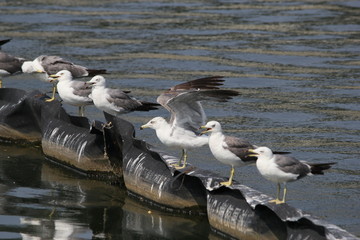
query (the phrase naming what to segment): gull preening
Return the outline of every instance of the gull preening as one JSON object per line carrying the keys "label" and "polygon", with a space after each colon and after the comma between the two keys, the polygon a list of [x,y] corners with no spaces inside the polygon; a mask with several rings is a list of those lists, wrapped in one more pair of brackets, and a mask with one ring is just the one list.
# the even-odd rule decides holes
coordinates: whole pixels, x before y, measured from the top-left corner
{"label": "gull preening", "polygon": [[205,125],[200,128],[206,129],[201,133],[210,133],[209,142],[209,147],[212,153],[217,160],[224,164],[231,166],[230,176],[228,181],[219,183],[222,185],[229,186],[233,183],[232,182],[235,171],[235,167],[242,166],[250,164],[255,163],[256,157],[248,156],[248,150],[255,147],[250,142],[245,139],[240,138],[231,136],[223,135],[222,128],[220,123],[216,121],[210,121]]}
{"label": "gull preening", "polygon": [[91,97],[96,107],[101,110],[115,116],[119,114],[122,114],[134,111],[145,111],[156,110],[159,104],[149,102],[141,101],[129,96],[128,94],[121,90],[117,88],[106,88],[106,79],[102,76],[99,75],[94,77],[89,81],[85,83],[91,90]]}
{"label": "gull preening", "polygon": [[166,146],[180,148],[182,151],[182,155],[180,158],[179,163],[174,165],[178,169],[184,168],[186,166],[188,150],[200,147],[208,144],[208,136],[199,136],[199,127],[205,123],[206,119],[206,115],[200,101],[207,100],[225,102],[235,96],[239,95],[238,91],[219,89],[224,81],[220,76],[213,76],[194,80],[179,84],[162,93],[157,99],[157,102],[170,112],[171,116],[169,122],[162,117],[156,117],[152,119],[147,123],[141,126],[141,129],[150,128],[154,129],[159,140]]}
{"label": "gull preening", "polygon": [[58,80],[57,87],[58,93],[61,99],[66,103],[75,106],[79,106],[79,115],[84,117],[84,107],[87,105],[92,105],[93,103],[92,99],[88,96],[91,94],[91,90],[87,88],[84,81],[78,81],[74,80],[70,71],[66,70],[62,70],[54,75],[50,75],[51,81]]}
{"label": "gull preening", "polygon": [[[0,51],[0,89],[2,86],[2,80],[1,78],[18,73],[21,73],[22,71],[21,67],[25,59],[13,56],[2,51]],[[7,40],[0,40],[0,47],[6,43],[10,41],[10,39],[5,39]]]}
{"label": "gull preening", "polygon": [[[67,70],[71,72],[73,78],[88,77],[94,76],[98,74],[102,74],[106,73],[106,69],[90,69],[83,66],[77,65],[62,58],[63,57],[55,56],[42,55],[31,61],[25,61],[22,66],[22,71],[25,73],[37,73],[41,81],[49,82],[49,76],[57,73],[62,70]],[[52,93],[52,97],[46,101],[53,101],[55,98],[56,87],[53,84]]]}
{"label": "gull preening", "polygon": [[[334,162],[328,163],[311,163],[303,161],[300,161],[293,157],[289,156],[274,154],[270,148],[266,147],[257,147],[259,148],[249,150],[250,153],[249,156],[256,156],[257,158],[256,165],[258,170],[263,177],[270,181],[277,183],[277,192],[276,199],[269,202],[274,202],[277,204],[285,203],[287,190],[286,183],[289,182],[295,181],[309,175],[318,174],[322,175],[325,173],[323,171],[331,168],[331,165],[335,164]],[[284,188],[283,197],[281,201],[279,198],[280,192],[282,183],[284,184]]]}

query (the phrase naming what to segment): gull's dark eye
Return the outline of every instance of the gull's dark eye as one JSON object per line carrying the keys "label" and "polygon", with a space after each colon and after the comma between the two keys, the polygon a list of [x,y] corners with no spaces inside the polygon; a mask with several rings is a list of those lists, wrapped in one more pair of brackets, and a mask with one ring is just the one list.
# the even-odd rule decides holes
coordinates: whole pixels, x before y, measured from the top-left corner
{"label": "gull's dark eye", "polygon": [[150,121],[151,124],[154,124],[154,121]]}
{"label": "gull's dark eye", "polygon": [[213,129],[215,126],[215,124],[213,124],[212,127]]}

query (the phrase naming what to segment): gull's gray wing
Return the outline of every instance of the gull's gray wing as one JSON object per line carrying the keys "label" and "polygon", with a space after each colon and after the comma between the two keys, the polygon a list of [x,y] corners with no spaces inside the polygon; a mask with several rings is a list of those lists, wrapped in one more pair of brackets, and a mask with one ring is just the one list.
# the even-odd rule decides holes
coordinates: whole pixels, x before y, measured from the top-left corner
{"label": "gull's gray wing", "polygon": [[76,95],[87,98],[89,99],[89,103],[93,102],[92,100],[89,96],[91,93],[91,89],[86,88],[85,82],[79,81],[74,81],[74,79],[71,83],[71,87],[73,88],[73,93]]}
{"label": "gull's gray wing", "polygon": [[275,160],[275,162],[278,166],[279,169],[287,173],[290,173],[298,175],[297,179],[304,177],[308,174],[310,173],[310,166],[309,166],[298,160],[297,159],[290,156],[274,154]]}
{"label": "gull's gray wing", "polygon": [[195,132],[200,126],[205,124],[206,119],[206,115],[200,102],[204,100],[226,101],[232,97],[238,95],[238,92],[230,90],[223,90],[219,89],[223,81],[222,77],[216,76],[214,77],[209,77],[197,79],[176,85],[163,93],[157,98],[157,102],[161,104],[166,109],[171,113],[170,123],[174,126],[178,126]]}
{"label": "gull's gray wing", "polygon": [[169,111],[171,110],[167,107],[167,104],[170,100],[178,95],[191,90],[210,89],[218,89],[218,86],[221,86],[224,81],[221,76],[215,76],[213,77],[209,77],[192,80],[187,82],[176,85],[169,89],[163,93],[157,98],[157,102],[159,103],[165,108]]}
{"label": "gull's gray wing", "polygon": [[256,161],[257,157],[249,157],[248,154],[249,156],[248,150],[254,148],[255,146],[253,145],[245,139],[231,136],[225,136],[224,140],[224,144],[223,147],[231,152],[240,158],[245,162],[252,162]]}
{"label": "gull's gray wing", "polygon": [[141,106],[142,105],[140,101],[137,100],[132,98],[124,92],[119,89],[115,89],[107,88],[107,95],[108,93],[107,100],[111,103],[113,103],[116,107],[120,109],[124,109],[126,111],[131,111]]}
{"label": "gull's gray wing", "polygon": [[22,71],[21,69],[22,63],[26,60],[21,58],[20,58],[12,56],[12,55],[0,51],[0,69],[5,71],[9,73],[9,74],[13,74],[17,72],[21,72]]}
{"label": "gull's gray wing", "polygon": [[58,72],[62,70],[67,70],[71,72],[73,77],[76,78],[86,76],[88,76],[88,73],[87,68],[79,65],[76,65],[71,62],[67,61],[62,58],[58,56],[51,56],[43,55],[38,57],[38,59],[46,72],[50,75],[52,74],[56,74]]}

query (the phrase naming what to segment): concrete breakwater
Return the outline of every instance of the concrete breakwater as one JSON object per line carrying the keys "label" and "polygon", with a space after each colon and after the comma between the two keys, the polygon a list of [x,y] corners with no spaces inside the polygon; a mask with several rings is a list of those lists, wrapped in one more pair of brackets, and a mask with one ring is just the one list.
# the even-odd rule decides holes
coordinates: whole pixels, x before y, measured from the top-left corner
{"label": "concrete breakwater", "polygon": [[50,103],[44,102],[44,95],[37,91],[29,92],[17,89],[0,89],[0,138],[7,141],[41,145],[45,157],[49,159],[83,174],[105,180],[123,182],[130,195],[134,196],[166,211],[190,214],[206,214],[209,222],[215,232],[236,238],[260,239],[357,239],[353,235],[340,228],[301,211],[286,204],[277,205],[268,203],[269,196],[236,182],[232,187],[223,187],[219,183],[225,179],[215,173],[190,166],[180,171],[174,169],[171,164],[179,160],[165,152],[158,150],[149,144],[135,137],[135,132],[132,124],[120,118],[105,114],[106,121],[111,122],[111,127],[97,121],[89,122],[88,118],[69,116],[58,101]]}

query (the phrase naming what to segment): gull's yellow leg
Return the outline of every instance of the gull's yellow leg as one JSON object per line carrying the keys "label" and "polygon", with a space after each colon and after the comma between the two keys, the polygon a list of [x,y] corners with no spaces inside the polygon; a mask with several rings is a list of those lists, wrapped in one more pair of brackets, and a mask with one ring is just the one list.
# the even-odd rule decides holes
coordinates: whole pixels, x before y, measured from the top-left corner
{"label": "gull's yellow leg", "polygon": [[56,87],[57,86],[53,85],[52,93],[52,97],[49,99],[45,100],[46,102],[50,102],[55,100]]}
{"label": "gull's yellow leg", "polygon": [[182,159],[183,159],[185,154],[185,150],[183,148],[182,150],[182,154],[180,158],[178,163],[172,164],[172,166],[176,167],[181,165]]}
{"label": "gull's yellow leg", "polygon": [[2,88],[2,80],[0,78],[0,88]]}
{"label": "gull's yellow leg", "polygon": [[[183,149],[182,151],[182,155],[178,163],[171,165],[173,166],[177,169],[182,169],[186,167],[187,156],[187,152],[186,149]],[[183,159],[183,164],[182,162]]]}
{"label": "gull's yellow leg", "polygon": [[287,190],[286,181],[284,184],[283,198],[282,201],[281,201],[277,204],[281,203],[285,203],[286,199]]}
{"label": "gull's yellow leg", "polygon": [[279,198],[281,187],[280,183],[277,183],[277,190],[276,199],[268,201],[271,203],[274,202],[274,203],[278,203],[280,201]]}
{"label": "gull's yellow leg", "polygon": [[226,182],[221,182],[220,184],[225,186],[229,186],[232,185],[232,182],[235,170],[233,166],[232,167],[230,172],[230,176],[228,181]]}
{"label": "gull's yellow leg", "polygon": [[[273,202],[277,204],[285,203],[284,202],[284,197],[283,200],[280,200],[279,198],[281,187],[280,183],[278,183],[277,186],[277,192],[276,199],[270,201],[268,201],[272,203]],[[286,194],[286,185],[283,186],[285,186],[284,190],[284,194]]]}

